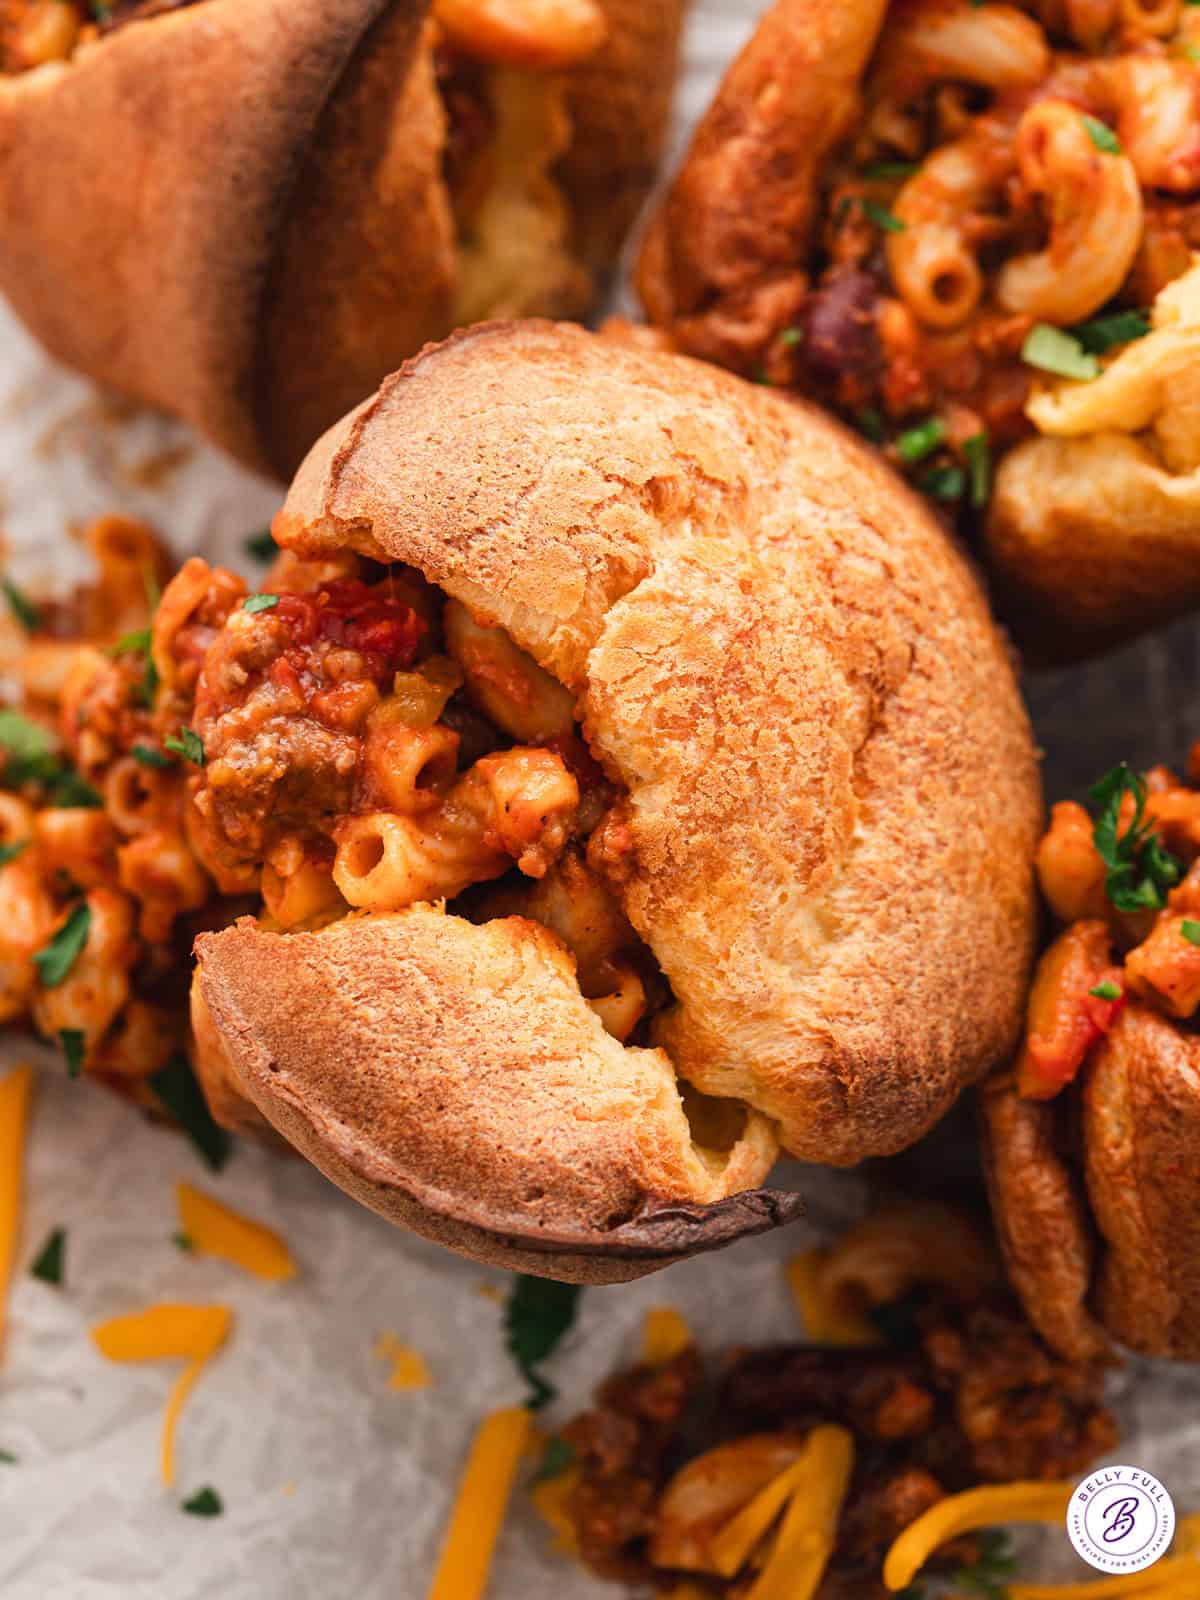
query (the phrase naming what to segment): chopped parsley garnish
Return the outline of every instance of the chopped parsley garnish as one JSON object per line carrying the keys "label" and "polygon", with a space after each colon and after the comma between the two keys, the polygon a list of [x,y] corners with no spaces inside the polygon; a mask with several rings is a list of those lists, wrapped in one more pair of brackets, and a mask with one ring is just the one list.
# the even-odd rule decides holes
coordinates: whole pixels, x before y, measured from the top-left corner
{"label": "chopped parsley garnish", "polygon": [[979,1555],[972,1565],[959,1568],[952,1575],[952,1582],[990,1600],[1007,1600],[1009,1587],[1017,1571],[1016,1559],[1012,1553],[1010,1536],[1004,1530],[992,1529],[983,1532],[979,1537]]}
{"label": "chopped parsley garnish", "polygon": [[[1107,773],[1089,792],[1090,800],[1100,808],[1093,832],[1093,842],[1106,867],[1105,892],[1111,904],[1120,911],[1160,910],[1165,904],[1167,891],[1182,879],[1182,864],[1158,841],[1155,822],[1145,820],[1146,782],[1123,762]],[[1128,793],[1134,800],[1134,814],[1125,832],[1120,829],[1121,804]]]}
{"label": "chopped parsley garnish", "polygon": [[945,436],[945,425],[940,417],[933,416],[903,432],[896,438],[896,449],[902,460],[910,464],[921,461],[936,449]]}
{"label": "chopped parsley garnish", "polygon": [[919,170],[919,164],[905,161],[879,161],[862,168],[861,176],[868,181],[882,181],[908,178]]}
{"label": "chopped parsley garnish", "polygon": [[273,608],[279,604],[279,598],[278,594],[259,593],[248,596],[243,602],[242,610],[251,614],[258,613]]}
{"label": "chopped parsley garnish", "polygon": [[1101,369],[1096,357],[1085,349],[1079,339],[1061,329],[1046,323],[1038,323],[1029,331],[1022,345],[1021,358],[1029,365],[1056,375],[1078,380],[1089,380],[1096,377]]}
{"label": "chopped parsley garnish", "polygon": [[244,552],[252,559],[261,564],[269,563],[278,552],[278,548],[272,536],[270,529],[266,528],[246,538],[243,543]]}
{"label": "chopped parsley garnish", "polygon": [[83,1030],[75,1029],[64,1029],[59,1031],[59,1039],[65,1058],[68,1078],[77,1079],[81,1076],[86,1052],[86,1036]]}
{"label": "chopped parsley garnish", "polygon": [[781,348],[791,348],[800,344],[804,337],[803,330],[798,327],[788,327],[781,332],[777,341]]}
{"label": "chopped parsley garnish", "polygon": [[191,728],[181,727],[178,734],[166,737],[163,741],[165,748],[182,756],[194,765],[202,768],[205,764],[205,753],[203,744],[199,736]]}
{"label": "chopped parsley garnish", "polygon": [[10,787],[19,787],[27,782],[50,783],[58,776],[62,764],[54,753],[51,737],[45,729],[10,708],[0,708],[0,747],[5,753],[4,779]]}
{"label": "chopped parsley garnish", "polygon": [[32,633],[42,625],[42,617],[40,612],[13,580],[5,577],[0,582],[10,609],[16,619],[26,631]]}
{"label": "chopped parsley garnish", "polygon": [[59,777],[55,779],[50,789],[49,800],[52,806],[58,808],[102,809],[103,799],[95,789],[71,769],[64,769]]}
{"label": "chopped parsley garnish", "polygon": [[0,846],[0,867],[7,865],[17,858],[27,847],[30,842],[27,838]]}
{"label": "chopped parsley garnish", "polygon": [[982,509],[987,503],[990,494],[992,469],[990,445],[987,434],[982,431],[965,440],[962,448],[967,467],[970,490],[970,504],[977,509]]}
{"label": "chopped parsley garnish", "polygon": [[212,1487],[204,1487],[190,1498],[182,1503],[181,1509],[188,1514],[201,1517],[215,1517],[221,1515],[224,1508],[220,1495]]}
{"label": "chopped parsley garnish", "polygon": [[545,1446],[539,1466],[531,1481],[533,1485],[558,1477],[575,1463],[576,1455],[575,1448],[566,1440],[556,1435],[550,1438]]}
{"label": "chopped parsley garnish", "polygon": [[1089,995],[1108,1001],[1113,1001],[1121,997],[1122,991],[1119,985],[1114,980],[1105,980],[1088,990]]}
{"label": "chopped parsley garnish", "polygon": [[87,943],[92,919],[91,907],[82,899],[74,905],[65,920],[47,944],[33,956],[42,986],[47,989],[57,987],[67,978]]}
{"label": "chopped parsley garnish", "polygon": [[1121,154],[1121,146],[1118,137],[1110,127],[1098,118],[1085,113],[1081,119],[1094,147],[1103,153],[1115,155]]}
{"label": "chopped parsley garnish", "polygon": [[505,1327],[507,1349],[518,1368],[532,1387],[526,1405],[538,1410],[555,1397],[557,1390],[541,1376],[538,1369],[555,1351],[574,1322],[580,1293],[579,1286],[520,1274],[515,1282],[506,1306]]}
{"label": "chopped parsley garnish", "polygon": [[177,1055],[163,1068],[149,1079],[150,1086],[164,1107],[172,1116],[211,1170],[220,1171],[228,1160],[231,1150],[230,1136],[214,1120],[186,1056]]}
{"label": "chopped parsley garnish", "polygon": [[170,756],[150,746],[136,743],[131,750],[131,754],[136,761],[145,766],[158,769],[170,767],[174,764]]}
{"label": "chopped parsley garnish", "polygon": [[883,417],[879,410],[874,407],[867,407],[858,413],[857,425],[860,432],[872,442],[878,444],[882,443],[885,437],[885,425]]}
{"label": "chopped parsley garnish", "polygon": [[144,676],[139,692],[143,705],[152,707],[159,684],[159,675],[151,654],[152,629],[147,627],[125,634],[110,647],[108,653],[115,658],[125,654],[138,654],[144,658]]}
{"label": "chopped parsley garnish", "polygon": [[1194,946],[1200,946],[1200,921],[1192,919],[1184,919],[1181,925],[1181,932],[1184,939]]}
{"label": "chopped parsley garnish", "polygon": [[0,1464],[15,1465],[18,1460],[17,1456],[10,1451],[0,1448]]}
{"label": "chopped parsley garnish", "polygon": [[108,0],[91,0],[92,13],[99,22],[107,23],[112,20],[112,10]]}
{"label": "chopped parsley garnish", "polygon": [[64,1264],[66,1233],[61,1226],[51,1232],[30,1268],[30,1275],[52,1286],[60,1287],[64,1280]]}
{"label": "chopped parsley garnish", "polygon": [[927,494],[936,499],[951,502],[961,499],[966,487],[966,476],[961,468],[955,465],[936,466],[920,480],[919,486]]}
{"label": "chopped parsley garnish", "polygon": [[1114,347],[1123,345],[1144,337],[1152,331],[1152,325],[1146,312],[1139,310],[1126,310],[1098,317],[1072,327],[1069,332],[1087,352],[1097,356]]}
{"label": "chopped parsley garnish", "polygon": [[860,198],[861,209],[872,222],[884,232],[896,234],[906,230],[906,224],[887,208],[868,198]]}
{"label": "chopped parsley garnish", "polygon": [[195,1246],[191,1236],[182,1231],[178,1231],[172,1234],[172,1241],[181,1252],[188,1253],[194,1252]]}

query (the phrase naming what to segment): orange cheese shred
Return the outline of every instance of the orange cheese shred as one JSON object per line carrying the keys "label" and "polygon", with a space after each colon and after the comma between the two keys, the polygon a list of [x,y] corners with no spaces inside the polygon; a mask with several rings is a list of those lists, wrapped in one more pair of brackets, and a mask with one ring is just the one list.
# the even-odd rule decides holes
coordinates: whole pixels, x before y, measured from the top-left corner
{"label": "orange cheese shred", "polygon": [[386,1332],[379,1337],[374,1348],[376,1358],[390,1363],[392,1368],[388,1381],[388,1389],[395,1392],[409,1392],[429,1388],[433,1380],[428,1365],[423,1356],[417,1350],[403,1344],[394,1333]]}
{"label": "orange cheese shred", "polygon": [[4,1335],[6,1297],[16,1253],[19,1229],[23,1165],[33,1078],[32,1067],[22,1064],[0,1081],[0,1342]]}
{"label": "orange cheese shred", "polygon": [[533,1420],[525,1407],[498,1410],[485,1418],[477,1431],[460,1484],[441,1554],[428,1594],[428,1600],[483,1600],[495,1547],[520,1460],[527,1449]]}
{"label": "orange cheese shred", "polygon": [[297,1269],[286,1243],[275,1231],[230,1209],[188,1183],[180,1182],[176,1189],[180,1225],[195,1251],[222,1259],[265,1281],[282,1282],[295,1277]]}
{"label": "orange cheese shred", "polygon": [[642,1362],[654,1367],[666,1365],[694,1343],[691,1331],[686,1321],[678,1311],[670,1307],[654,1307],[647,1312],[643,1331]]}
{"label": "orange cheese shred", "polygon": [[815,1344],[844,1347],[863,1347],[883,1344],[883,1335],[865,1316],[839,1304],[830,1289],[825,1270],[829,1253],[818,1247],[799,1253],[787,1263],[786,1272],[790,1289],[806,1333]]}
{"label": "orange cheese shred", "polygon": [[736,1575],[779,1515],[812,1466],[809,1458],[803,1453],[798,1459],[774,1477],[735,1515],[725,1524],[712,1540],[709,1551],[713,1568],[721,1577],[730,1578]]}
{"label": "orange cheese shred", "polygon": [[108,1360],[120,1363],[137,1363],[170,1359],[186,1359],[189,1363],[171,1392],[164,1417],[161,1450],[161,1472],[164,1483],[169,1486],[174,1482],[174,1443],[179,1416],[186,1398],[207,1363],[225,1343],[232,1324],[232,1312],[222,1305],[193,1305],[164,1303],[99,1324],[92,1329],[92,1339],[100,1353]]}
{"label": "orange cheese shred", "polygon": [[1065,1524],[1069,1501],[1074,1488],[1072,1483],[1027,1481],[984,1486],[953,1495],[936,1503],[898,1536],[887,1553],[883,1570],[884,1586],[893,1591],[906,1589],[929,1556],[941,1545],[965,1533],[992,1526],[1025,1522]]}
{"label": "orange cheese shred", "polygon": [[572,1556],[578,1554],[578,1538],[575,1523],[568,1510],[568,1506],[580,1479],[580,1469],[576,1466],[570,1466],[551,1478],[544,1479],[534,1484],[530,1491],[530,1498],[537,1514],[554,1535],[553,1548],[559,1553]]}
{"label": "orange cheese shred", "polygon": [[854,1465],[854,1436],[844,1427],[830,1423],[814,1428],[806,1441],[802,1456],[796,1465],[803,1466],[775,1543],[759,1576],[747,1592],[744,1600],[813,1600],[835,1547],[838,1524]]}

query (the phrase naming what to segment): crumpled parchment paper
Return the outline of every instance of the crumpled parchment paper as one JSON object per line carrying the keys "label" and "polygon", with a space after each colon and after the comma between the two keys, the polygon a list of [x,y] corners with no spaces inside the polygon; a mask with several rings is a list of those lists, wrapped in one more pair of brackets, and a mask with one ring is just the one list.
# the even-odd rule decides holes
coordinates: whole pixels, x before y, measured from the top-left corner
{"label": "crumpled parchment paper", "polygon": [[[26,1058],[39,1064],[22,1233],[0,1371],[0,1447],[19,1459],[0,1468],[0,1595],[13,1600],[421,1600],[465,1453],[480,1416],[525,1394],[503,1351],[501,1296],[508,1279],[385,1227],[303,1165],[243,1144],[222,1176],[212,1178],[182,1139],[154,1128],[102,1089],[66,1080],[59,1055],[11,1038],[0,1041],[0,1069]],[[280,491],[247,477],[162,419],[126,412],[50,365],[0,307],[0,519],[21,581],[70,583],[85,567],[65,529],[117,508],[153,520],[177,547],[239,561],[241,538],[269,522]],[[862,1211],[865,1185],[855,1174],[788,1168],[811,1202],[807,1222],[628,1286],[585,1291],[577,1325],[548,1369],[562,1392],[550,1420],[572,1414],[604,1373],[635,1356],[646,1309],[674,1304],[708,1347],[797,1336],[797,1325],[779,1265],[788,1254],[835,1231]],[[1195,623],[1099,664],[1032,683],[1051,797],[1071,791],[1123,755],[1145,762],[1176,755],[1199,730]],[[221,1301],[235,1308],[235,1331],[188,1401],[178,1436],[178,1488],[165,1492],[156,1471],[162,1412],[177,1364],[112,1367],[95,1352],[87,1332],[96,1321],[160,1300]],[[1183,1511],[1200,1508],[1200,1371],[1134,1363],[1112,1383],[1125,1435],[1118,1457],[1158,1473]],[[285,1234],[302,1269],[296,1282],[274,1287],[175,1248],[174,1183],[184,1177]],[[489,1592],[493,1600],[587,1600],[620,1595],[550,1552],[548,1534],[518,1492],[504,1530]],[[674,152],[759,12],[763,0],[699,0],[690,25]],[[388,1331],[426,1356],[434,1385],[421,1393],[392,1393],[372,1346]],[[57,1290],[29,1277],[29,1264],[54,1226],[67,1228],[66,1285]],[[1027,1542],[1039,1572],[1078,1579],[1088,1576],[1056,1530]],[[209,1521],[180,1514],[180,1500],[211,1483],[225,1500],[225,1515]]]}

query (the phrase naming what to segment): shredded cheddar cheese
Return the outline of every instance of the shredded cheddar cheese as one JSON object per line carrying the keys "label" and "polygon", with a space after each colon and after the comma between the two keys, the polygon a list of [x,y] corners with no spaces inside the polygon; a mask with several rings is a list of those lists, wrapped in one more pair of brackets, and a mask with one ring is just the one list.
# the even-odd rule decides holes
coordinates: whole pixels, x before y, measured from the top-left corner
{"label": "shredded cheddar cheese", "polygon": [[164,1483],[169,1486],[174,1482],[174,1441],[179,1416],[190,1390],[207,1363],[224,1344],[232,1324],[232,1312],[224,1306],[163,1303],[101,1324],[92,1329],[92,1338],[101,1354],[108,1360],[121,1363],[137,1363],[170,1359],[186,1359],[189,1363],[170,1395],[164,1417],[161,1451],[161,1472]]}
{"label": "shredded cheddar cheese", "polygon": [[646,1316],[643,1337],[642,1362],[654,1367],[666,1365],[693,1343],[693,1336],[687,1323],[680,1313],[671,1307],[657,1307],[649,1309]]}
{"label": "shredded cheddar cheese", "polygon": [[837,1527],[854,1464],[854,1436],[845,1428],[831,1423],[813,1428],[797,1466],[803,1466],[774,1546],[758,1578],[746,1593],[746,1600],[813,1600],[836,1545]]}
{"label": "shredded cheddar cheese", "polygon": [[0,1081],[0,1342],[4,1332],[6,1294],[16,1253],[19,1227],[23,1164],[33,1077],[32,1067],[22,1064]]}
{"label": "shredded cheddar cheese", "polygon": [[571,1466],[555,1476],[536,1483],[529,1492],[536,1513],[554,1534],[553,1548],[560,1553],[573,1556],[578,1553],[578,1539],[575,1524],[567,1509],[580,1477],[579,1467]]}
{"label": "shredded cheddar cheese", "polygon": [[825,1270],[828,1260],[828,1252],[818,1247],[800,1253],[789,1261],[786,1269],[789,1285],[805,1330],[814,1343],[845,1347],[864,1347],[883,1343],[882,1334],[865,1316],[840,1305],[829,1287]]}
{"label": "shredded cheddar cheese", "polygon": [[180,1182],[176,1189],[181,1232],[186,1236],[194,1250],[229,1262],[266,1281],[286,1281],[297,1275],[295,1263],[284,1240],[273,1230],[233,1211],[188,1183]]}
{"label": "shredded cheddar cheese", "polygon": [[423,1356],[416,1350],[403,1344],[393,1332],[386,1332],[379,1337],[374,1348],[376,1358],[391,1363],[392,1368],[388,1381],[388,1389],[397,1392],[410,1392],[430,1387],[432,1380],[429,1368]]}
{"label": "shredded cheddar cheese", "polygon": [[1065,1523],[1073,1483],[1014,1482],[1009,1484],[981,1487],[948,1497],[932,1506],[896,1539],[887,1554],[882,1572],[887,1589],[897,1591],[907,1588],[930,1555],[943,1544],[967,1532],[1002,1524],[1030,1522],[1058,1524]]}
{"label": "shredded cheddar cheese", "polygon": [[741,1569],[754,1549],[773,1524],[811,1467],[810,1461],[803,1455],[768,1482],[719,1532],[711,1541],[710,1552],[713,1569],[722,1577],[731,1578]]}
{"label": "shredded cheddar cheese", "polygon": [[496,1541],[521,1457],[526,1450],[532,1425],[531,1414],[524,1406],[497,1411],[486,1417],[477,1431],[460,1485],[442,1551],[428,1594],[428,1600],[483,1600]]}

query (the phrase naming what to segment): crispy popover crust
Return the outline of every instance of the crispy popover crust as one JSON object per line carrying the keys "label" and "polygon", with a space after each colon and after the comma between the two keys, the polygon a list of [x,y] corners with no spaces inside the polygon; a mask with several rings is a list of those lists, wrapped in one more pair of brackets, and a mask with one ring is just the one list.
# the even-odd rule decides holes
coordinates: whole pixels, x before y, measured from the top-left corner
{"label": "crispy popover crust", "polygon": [[677,1002],[659,1018],[655,1041],[702,1091],[746,1101],[779,1123],[783,1144],[801,1158],[843,1164],[905,1147],[1014,1042],[1032,945],[1032,860],[1042,809],[1033,750],[1008,659],[971,575],[924,507],[878,460],[820,413],[682,357],[617,346],[571,326],[529,322],[473,329],[421,354],[313,448],[274,527],[282,545],[316,555],[348,545],[367,556],[410,563],[481,617],[496,622],[576,694],[591,750],[626,788],[622,904],[671,982]]}
{"label": "crispy popover crust", "polygon": [[[206,0],[199,4],[123,26],[80,50],[72,60],[0,80],[0,289],[49,352],[107,386],[182,416],[246,464],[287,477],[317,434],[424,342],[450,331],[457,246],[441,162],[445,117],[432,81],[431,47],[422,25],[429,0]],[[547,287],[541,309],[579,313],[586,309],[586,272],[607,266],[656,164],[674,77],[683,0],[666,0],[648,25],[627,0],[605,0],[614,33],[595,61],[565,75],[578,146],[569,145],[558,170],[573,218],[561,294]]]}
{"label": "crispy popover crust", "polygon": [[1035,1324],[1054,1348],[1071,1357],[1104,1328],[1124,1344],[1144,1354],[1200,1360],[1200,1154],[1194,1130],[1200,1125],[1200,1040],[1143,1006],[1131,1005],[1123,1012],[1086,1067],[1080,1140],[1087,1194],[1100,1240],[1094,1275],[1090,1269],[1090,1224],[1083,1213],[1079,1182],[1044,1130],[1055,1114],[1052,1105],[1018,1100],[1010,1079],[987,1085],[984,1098],[994,1211],[1010,1274]]}
{"label": "crispy popover crust", "polygon": [[765,1120],[751,1112],[737,1144],[723,1158],[706,1161],[693,1144],[670,1063],[660,1050],[626,1049],[610,1036],[580,994],[571,957],[549,931],[522,918],[497,919],[480,927],[424,906],[404,913],[347,919],[317,934],[270,935],[249,920],[198,941],[193,1013],[209,1095],[223,1077],[340,1187],[391,1220],[474,1258],[575,1282],[619,1282],[798,1216],[800,1197],[750,1189],[772,1164],[777,1146]]}

